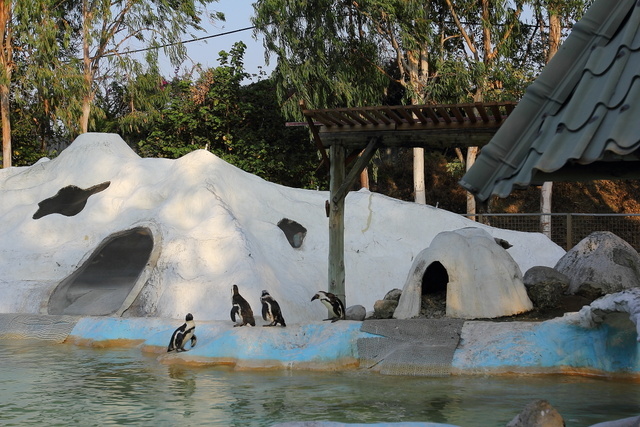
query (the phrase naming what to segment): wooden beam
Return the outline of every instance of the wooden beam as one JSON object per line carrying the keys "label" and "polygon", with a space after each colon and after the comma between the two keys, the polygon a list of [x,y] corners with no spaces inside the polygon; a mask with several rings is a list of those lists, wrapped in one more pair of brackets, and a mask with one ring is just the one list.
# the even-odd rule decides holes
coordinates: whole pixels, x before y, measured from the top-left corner
{"label": "wooden beam", "polygon": [[332,201],[336,203],[345,198],[349,190],[359,177],[361,172],[365,169],[380,145],[379,138],[372,138],[369,142],[366,148],[358,158],[354,165],[349,172],[344,181],[332,196]]}
{"label": "wooden beam", "polygon": [[390,147],[422,147],[428,149],[435,149],[455,147],[465,148],[471,146],[481,146],[486,145],[497,131],[498,127],[474,127],[465,128],[438,130],[389,130],[371,131],[367,130],[339,132],[320,132],[323,144],[327,148],[336,143],[342,144],[348,149],[363,150],[368,142],[372,137],[379,138],[383,145]]}
{"label": "wooden beam", "polygon": [[326,164],[329,168],[330,162],[318,131],[318,128],[310,117],[307,117],[307,121],[318,150],[320,152],[322,159],[321,165]]}
{"label": "wooden beam", "polygon": [[344,252],[344,197],[334,201],[334,196],[344,181],[345,173],[345,157],[346,149],[341,144],[333,144],[330,148],[330,192],[329,215],[329,244],[328,267],[328,290],[340,298],[346,307],[347,303],[345,295],[345,275]]}

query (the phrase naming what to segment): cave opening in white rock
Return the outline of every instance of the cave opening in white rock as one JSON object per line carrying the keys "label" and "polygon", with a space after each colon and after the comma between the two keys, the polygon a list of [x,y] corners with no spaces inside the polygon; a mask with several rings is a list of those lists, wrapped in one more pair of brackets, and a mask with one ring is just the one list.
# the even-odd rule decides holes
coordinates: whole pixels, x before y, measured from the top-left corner
{"label": "cave opening in white rock", "polygon": [[423,275],[421,285],[421,313],[429,317],[441,317],[446,315],[446,307],[447,289],[449,281],[449,276],[445,267],[438,261],[433,261],[426,269]]}
{"label": "cave opening in white rock", "polygon": [[49,314],[82,315],[111,315],[128,307],[123,307],[124,301],[132,301],[135,295],[128,299],[135,287],[139,293],[140,286],[135,286],[147,266],[154,246],[154,241],[151,231],[147,228],[140,227],[111,235],[104,240],[87,260],[72,274],[62,281],[54,291],[49,299],[48,310]]}
{"label": "cave opening in white rock", "polygon": [[430,264],[425,271],[422,280],[422,295],[437,294],[444,292],[446,292],[449,278],[446,268],[438,261],[435,261]]}

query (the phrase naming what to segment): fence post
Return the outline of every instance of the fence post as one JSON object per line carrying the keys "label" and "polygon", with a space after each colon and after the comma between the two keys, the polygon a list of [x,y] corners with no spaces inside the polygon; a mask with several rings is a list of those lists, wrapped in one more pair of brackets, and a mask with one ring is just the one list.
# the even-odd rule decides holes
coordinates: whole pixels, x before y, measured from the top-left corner
{"label": "fence post", "polygon": [[571,213],[567,213],[566,226],[566,251],[569,251],[572,247],[572,215]]}

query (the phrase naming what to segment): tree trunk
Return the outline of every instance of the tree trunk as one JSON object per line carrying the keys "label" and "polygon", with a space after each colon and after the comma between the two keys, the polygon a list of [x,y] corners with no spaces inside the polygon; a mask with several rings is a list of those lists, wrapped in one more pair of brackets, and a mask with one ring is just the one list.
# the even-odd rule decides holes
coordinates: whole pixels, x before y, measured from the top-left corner
{"label": "tree trunk", "polygon": [[[546,182],[541,186],[540,209],[542,214],[540,220],[540,231],[551,239],[551,216],[546,214],[550,214],[552,210],[552,196],[553,182]],[[548,10],[549,20],[549,48],[547,58],[547,64],[557,52],[560,44],[561,30],[561,24],[559,15],[552,10]]]}
{"label": "tree trunk", "polygon": [[415,147],[413,150],[413,166],[414,188],[414,199],[415,203],[426,204],[425,178],[424,165],[424,148],[419,147]]}
{"label": "tree trunk", "polygon": [[12,4],[11,0],[0,0],[0,100],[0,113],[2,129],[2,140],[3,168],[11,167],[12,163],[11,133],[10,110],[10,86],[13,68],[13,51],[11,30]]}
{"label": "tree trunk", "polygon": [[[465,164],[466,166],[466,170],[468,171],[474,163],[477,156],[478,147],[469,147],[467,150],[467,155]],[[467,214],[472,215],[476,214],[476,202],[475,198],[473,194],[467,191]],[[476,220],[475,216],[469,218],[473,220]]]}
{"label": "tree trunk", "polygon": [[89,6],[85,0],[83,3],[83,74],[85,86],[84,90],[84,94],[82,98],[82,113],[80,125],[80,130],[82,134],[88,132],[88,128],[91,105],[93,98],[93,65],[91,60],[90,51],[89,34],[91,18],[92,13]]}
{"label": "tree trunk", "polygon": [[2,127],[3,155],[3,168],[7,168],[12,166],[11,130],[10,113],[10,105],[9,86],[2,84],[0,87],[0,112]]}
{"label": "tree trunk", "polygon": [[360,175],[360,184],[361,188],[363,188],[370,189],[370,185],[368,173],[368,168],[364,168]]}

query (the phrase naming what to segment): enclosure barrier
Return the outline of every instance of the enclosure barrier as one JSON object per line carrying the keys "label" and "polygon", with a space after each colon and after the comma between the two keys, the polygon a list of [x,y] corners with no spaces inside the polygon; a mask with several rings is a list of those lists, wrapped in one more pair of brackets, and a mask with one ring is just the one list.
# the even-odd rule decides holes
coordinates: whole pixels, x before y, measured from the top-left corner
{"label": "enclosure barrier", "polygon": [[635,250],[640,251],[640,214],[626,214],[562,213],[486,213],[482,214],[469,214],[463,215],[489,226],[517,231],[532,232],[540,232],[546,234],[554,242],[568,251],[581,240],[593,232],[600,231],[608,231],[627,241]]}

